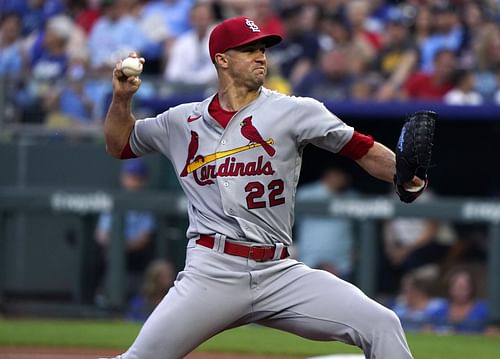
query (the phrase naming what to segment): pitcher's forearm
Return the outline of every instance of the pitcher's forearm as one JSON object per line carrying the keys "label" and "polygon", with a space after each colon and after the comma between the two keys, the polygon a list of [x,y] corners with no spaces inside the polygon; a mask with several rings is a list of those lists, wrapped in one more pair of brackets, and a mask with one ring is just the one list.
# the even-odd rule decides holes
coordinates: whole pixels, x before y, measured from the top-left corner
{"label": "pitcher's forearm", "polygon": [[104,129],[107,153],[116,158],[120,158],[122,152],[129,140],[130,134],[134,126],[135,119],[131,111],[131,99],[123,99],[113,96],[113,98],[106,117],[104,125]]}
{"label": "pitcher's forearm", "polygon": [[374,177],[387,182],[392,183],[392,180],[395,173],[395,156],[393,152],[385,146],[377,142],[375,142],[372,148],[371,147],[367,154],[357,161],[360,166],[371,175]]}

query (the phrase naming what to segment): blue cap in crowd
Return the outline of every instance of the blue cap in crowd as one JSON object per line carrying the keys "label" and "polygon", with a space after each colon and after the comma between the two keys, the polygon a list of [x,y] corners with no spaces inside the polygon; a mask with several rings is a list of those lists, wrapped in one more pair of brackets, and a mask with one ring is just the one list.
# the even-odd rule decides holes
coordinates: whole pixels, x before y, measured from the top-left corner
{"label": "blue cap in crowd", "polygon": [[148,169],[145,163],[142,159],[136,158],[134,159],[130,159],[125,161],[122,166],[122,173],[125,174],[134,175],[139,176],[146,177],[148,173]]}

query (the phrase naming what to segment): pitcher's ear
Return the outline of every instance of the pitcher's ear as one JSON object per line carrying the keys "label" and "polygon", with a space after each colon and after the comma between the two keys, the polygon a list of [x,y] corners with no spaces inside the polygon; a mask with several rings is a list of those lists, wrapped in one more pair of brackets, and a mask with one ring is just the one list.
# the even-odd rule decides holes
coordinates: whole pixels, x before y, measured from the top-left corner
{"label": "pitcher's ear", "polygon": [[222,53],[217,53],[215,56],[214,61],[215,65],[220,68],[227,68],[228,64],[228,59],[226,54]]}

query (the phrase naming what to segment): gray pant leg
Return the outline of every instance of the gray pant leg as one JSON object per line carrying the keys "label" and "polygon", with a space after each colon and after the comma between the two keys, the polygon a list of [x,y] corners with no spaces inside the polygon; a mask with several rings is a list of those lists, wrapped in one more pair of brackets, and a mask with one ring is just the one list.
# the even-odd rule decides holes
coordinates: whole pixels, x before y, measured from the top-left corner
{"label": "gray pant leg", "polygon": [[412,359],[399,319],[393,312],[372,300],[354,286],[329,273],[311,269],[302,264],[295,264],[277,276],[260,276],[263,282],[256,285],[262,292],[258,295],[255,310],[259,312],[260,324],[294,333],[303,337],[315,340],[336,340],[355,345],[361,348],[368,359]]}
{"label": "gray pant leg", "polygon": [[[188,250],[188,259],[185,271],[180,273],[175,285],[146,321],[135,341],[125,354],[118,358],[125,359],[180,359],[189,353],[205,340],[237,322],[243,315],[248,314],[251,309],[250,295],[248,286],[249,272],[239,272],[222,258],[214,260],[213,256],[221,256],[209,250],[195,248]],[[217,278],[212,277],[213,273],[217,273]],[[207,270],[200,271],[200,267]]]}

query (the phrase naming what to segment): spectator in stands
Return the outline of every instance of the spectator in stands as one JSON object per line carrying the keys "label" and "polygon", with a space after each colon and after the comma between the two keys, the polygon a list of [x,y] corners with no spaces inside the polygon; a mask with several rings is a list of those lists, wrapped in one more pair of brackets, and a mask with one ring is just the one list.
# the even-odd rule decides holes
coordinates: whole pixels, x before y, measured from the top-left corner
{"label": "spectator in stands", "polygon": [[351,0],[346,5],[346,13],[348,22],[353,34],[353,38],[367,43],[372,48],[372,58],[374,57],[381,46],[381,37],[378,33],[369,28],[368,24],[368,20],[371,10],[369,2],[364,0]]}
{"label": "spectator in stands", "polygon": [[443,305],[443,299],[439,298],[432,298],[432,290],[437,280],[438,272],[430,268],[423,267],[406,274],[402,279],[401,290],[396,303],[392,308],[401,321],[402,326],[405,330],[416,331],[426,330],[431,328],[431,321],[434,317],[434,313]]}
{"label": "spectator in stands", "polygon": [[87,35],[90,33],[94,25],[101,15],[99,7],[99,0],[78,0],[73,3],[74,8],[73,12],[74,12],[75,23],[83,29]]}
{"label": "spectator in stands", "polygon": [[81,58],[76,58],[70,63],[65,81],[59,86],[51,91],[47,96],[45,102],[46,107],[49,113],[46,121],[47,125],[54,128],[75,127],[82,125],[88,125],[93,122],[94,114],[94,105],[91,99],[91,88],[89,87],[85,78],[87,74],[87,67],[86,60]]}
{"label": "spectator in stands", "polygon": [[416,72],[409,77],[404,86],[403,98],[414,100],[441,101],[446,93],[451,90],[453,86],[452,82],[452,78],[456,68],[456,55],[452,50],[444,48],[435,53],[434,64],[434,68],[431,73],[423,72]]}
{"label": "spectator in stands", "polygon": [[492,101],[496,90],[498,87],[496,76],[497,69],[500,68],[500,29],[497,23],[491,22],[487,22],[483,27],[474,44],[475,58],[476,64],[475,68],[476,72],[476,89],[483,97],[487,102]]}
{"label": "spectator in stands", "polygon": [[373,58],[373,50],[370,44],[362,38],[354,37],[349,25],[340,15],[334,15],[330,16],[326,16],[321,22],[321,27],[322,33],[320,45],[323,50],[326,51],[333,49],[341,49],[346,52],[348,68],[349,73],[357,77],[364,76],[369,68],[369,65]]}
{"label": "spectator in stands", "polygon": [[40,123],[44,121],[45,110],[44,105],[47,96],[49,96],[54,86],[64,80],[69,62],[67,51],[67,45],[74,28],[73,20],[63,14],[50,18],[46,25],[46,30],[37,34],[28,52],[27,60],[29,68],[30,75],[24,88],[17,96],[18,105],[23,108],[23,122],[35,122]]}
{"label": "spectator in stands", "polygon": [[190,10],[194,2],[193,0],[159,0],[157,1],[152,1],[147,3],[143,10],[143,15],[145,19],[151,19],[150,16],[159,17],[170,35],[174,38],[176,38],[190,29],[189,16]]}
{"label": "spectator in stands", "polygon": [[[410,218],[395,218],[385,222],[383,228],[383,245],[385,260],[381,261],[382,281],[383,291],[391,292],[399,285],[401,277],[405,274],[426,264],[439,264],[445,257],[449,246],[441,242],[441,238],[439,238],[440,223],[428,219]],[[432,197],[431,191],[428,191],[418,199],[421,201],[429,201]]]}
{"label": "spectator in stands", "polygon": [[448,300],[443,303],[433,315],[433,322],[434,330],[439,331],[449,331],[463,333],[479,333],[484,331],[487,325],[489,311],[486,302],[479,298],[478,287],[478,278],[474,276],[472,271],[463,267],[458,267],[451,271],[446,278]]}
{"label": "spectator in stands", "polygon": [[145,321],[147,318],[160,302],[174,284],[175,274],[172,264],[164,260],[158,259],[151,262],[145,270],[144,278],[140,294],[131,298],[126,316],[127,319],[135,321]]}
{"label": "spectator in stands", "polygon": [[281,14],[283,20],[285,31],[285,38],[281,43],[269,50],[269,61],[275,63],[279,66],[281,74],[289,81],[292,87],[297,85],[303,78],[314,66],[319,54],[319,42],[317,33],[305,31],[301,18],[305,8],[304,6],[299,4],[284,9]]}
{"label": "spectator in stands", "polygon": [[7,0],[5,5],[0,6],[0,10],[4,10],[6,12],[16,12],[21,16],[22,22],[22,34],[26,36],[36,31],[41,31],[44,29],[49,18],[62,13],[64,9],[63,2],[60,0]]}
{"label": "spectator in stands", "polygon": [[94,73],[108,75],[111,70],[119,60],[126,57],[132,51],[141,52],[146,43],[145,38],[137,22],[128,12],[128,6],[125,0],[100,0],[102,15],[95,24],[90,33],[88,41],[88,47],[90,55],[90,66]]}
{"label": "spectator in stands", "polygon": [[4,78],[7,77],[16,77],[20,75],[23,67],[23,62],[21,46],[21,18],[15,13],[7,13],[1,17],[0,22],[0,77]]}
{"label": "spectator in stands", "polygon": [[66,72],[68,64],[67,44],[74,29],[74,23],[70,18],[64,15],[59,15],[49,19],[46,26],[46,30],[38,34],[29,52],[28,58],[31,74],[35,79],[46,80],[54,80],[63,78]]}
{"label": "spectator in stands", "polygon": [[111,85],[107,78],[117,62],[126,57],[132,51],[142,52],[143,48],[149,43],[146,39],[136,18],[132,17],[129,12],[130,6],[126,0],[99,0],[102,16],[97,20],[92,29],[88,38],[89,66],[89,75],[94,77],[89,83],[92,100],[94,104],[96,116],[100,118],[104,118],[107,105],[106,101],[107,97],[111,92]]}
{"label": "spectator in stands", "polygon": [[140,18],[141,27],[148,40],[148,44],[144,49],[143,54],[148,60],[148,69],[157,69],[160,74],[164,69],[170,55],[171,49],[177,38],[186,32],[191,28],[190,21],[190,10],[195,0],[159,0],[145,3]]}
{"label": "spectator in stands", "polygon": [[433,8],[434,20],[433,22],[435,30],[421,45],[420,51],[421,53],[421,71],[430,72],[434,70],[435,62],[434,60],[437,53],[444,48],[450,49],[453,53],[458,53],[461,48],[464,38],[464,31],[462,26],[460,23],[457,11],[454,7],[446,4],[441,5],[437,5]]}
{"label": "spectator in stands", "polygon": [[469,1],[464,4],[462,16],[464,27],[464,38],[461,51],[462,62],[460,66],[467,67],[474,67],[474,45],[477,43],[484,26],[486,18],[480,3]]}
{"label": "spectator in stands", "polygon": [[431,35],[432,31],[432,23],[433,17],[430,10],[428,6],[420,5],[416,10],[416,14],[413,28],[411,32],[415,41],[418,46],[422,46],[427,40]]}
{"label": "spectator in stands", "polygon": [[208,41],[214,20],[214,16],[211,4],[201,2],[194,5],[191,11],[191,24],[193,29],[183,34],[177,39],[172,47],[165,73],[166,79],[170,82],[179,83],[189,85],[201,85],[206,86],[215,82],[217,77],[214,66],[206,49],[208,48]]}
{"label": "spectator in stands", "polygon": [[446,94],[444,98],[444,102],[451,105],[479,105],[483,103],[482,96],[478,92],[474,91],[475,85],[475,80],[473,72],[469,70],[465,69],[458,69],[454,75],[453,84],[454,82],[454,87]]}
{"label": "spectator in stands", "polygon": [[[311,267],[326,270],[346,280],[351,279],[354,256],[353,252],[355,236],[354,231],[354,223],[352,219],[344,218],[332,218],[327,216],[307,215],[302,215],[297,220],[296,230],[298,259]],[[351,176],[344,170],[339,167],[328,166],[319,181],[299,187],[297,194],[297,200],[330,200],[337,197],[356,197],[356,193],[351,187]]]}
{"label": "spectator in stands", "polygon": [[[130,210],[125,213],[124,224],[124,230],[126,257],[126,265],[129,272],[136,273],[142,273],[152,258],[152,250],[153,246],[152,239],[153,233],[155,229],[155,219],[153,214],[149,212]],[[97,276],[95,284],[97,288],[102,285],[101,281],[105,274],[108,262],[109,248],[111,237],[112,220],[111,213],[102,213],[99,218],[95,234],[97,243],[99,247],[99,252]],[[148,176],[148,170],[146,165],[142,159],[132,159],[124,162],[120,178],[121,185],[124,190],[134,192],[142,190],[145,186]]]}
{"label": "spectator in stands", "polygon": [[380,87],[376,96],[377,100],[392,100],[398,98],[401,86],[406,80],[417,64],[418,56],[418,49],[414,41],[410,36],[408,29],[408,20],[399,8],[392,8],[387,14],[384,36],[382,40],[382,47],[375,61],[374,68],[382,77],[384,81]]}
{"label": "spectator in stands", "polygon": [[319,68],[313,68],[302,80],[295,88],[294,93],[301,96],[309,96],[319,98],[334,100],[345,100],[349,98],[351,93],[351,88],[354,78],[348,72],[347,56],[344,50],[335,49],[320,54]]}

